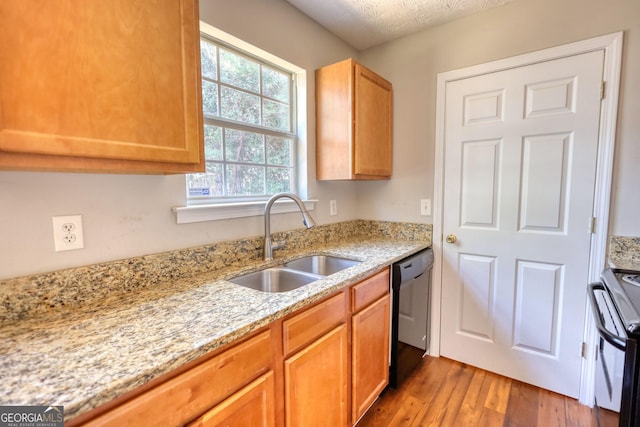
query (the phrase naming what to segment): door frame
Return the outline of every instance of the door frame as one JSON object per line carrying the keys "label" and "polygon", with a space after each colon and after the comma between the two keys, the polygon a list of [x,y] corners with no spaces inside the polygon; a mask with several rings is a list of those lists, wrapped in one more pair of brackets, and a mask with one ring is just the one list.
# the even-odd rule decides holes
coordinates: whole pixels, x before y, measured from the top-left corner
{"label": "door frame", "polygon": [[[454,81],[491,73],[600,50],[604,51],[603,81],[605,82],[605,95],[601,102],[594,202],[592,216],[597,219],[593,227],[585,220],[585,232],[592,227],[588,278],[590,282],[599,281],[601,272],[606,264],[606,255],[616,127],[622,57],[623,31],[589,39],[451,71],[438,73],[437,78],[434,181],[433,240],[432,244],[435,258],[433,269],[432,294],[432,314],[430,356],[440,356],[441,296],[442,282],[444,163],[446,84]],[[583,353],[581,372],[580,403],[592,406],[594,399],[595,350],[596,344],[595,329],[589,312],[586,308],[584,339],[587,351]]]}

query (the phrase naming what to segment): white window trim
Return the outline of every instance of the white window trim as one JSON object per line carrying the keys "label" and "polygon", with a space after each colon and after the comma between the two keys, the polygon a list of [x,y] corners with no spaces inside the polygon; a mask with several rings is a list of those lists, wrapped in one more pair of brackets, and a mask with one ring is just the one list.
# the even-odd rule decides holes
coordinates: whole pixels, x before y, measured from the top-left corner
{"label": "white window trim", "polygon": [[[296,130],[297,142],[295,163],[297,176],[295,180],[298,188],[294,191],[303,199],[307,198],[307,129],[306,88],[307,84],[306,70],[279,58],[267,52],[218,29],[200,20],[200,31],[210,36],[256,56],[282,68],[291,71],[296,77],[296,101],[295,99],[297,125]],[[190,204],[183,206],[172,207],[172,211],[176,213],[176,220],[178,224],[219,220],[263,215],[264,207],[268,200],[251,201],[243,202],[223,200],[217,203],[203,204]],[[298,209],[294,203],[287,200],[279,200],[273,206],[272,213],[296,212]],[[304,204],[308,210],[314,210],[317,200],[304,200]],[[186,177],[185,175],[184,196],[186,202]]]}
{"label": "white window trim", "polygon": [[[254,201],[252,202],[242,202],[201,205],[195,205],[180,207],[175,207],[171,210],[176,213],[176,223],[181,224],[217,220],[256,216],[262,216],[267,201]],[[272,205],[271,213],[274,214],[294,212],[298,212],[299,208],[293,201],[287,200],[278,200]],[[304,200],[303,202],[307,210],[311,211],[315,209],[315,205],[319,200]]]}

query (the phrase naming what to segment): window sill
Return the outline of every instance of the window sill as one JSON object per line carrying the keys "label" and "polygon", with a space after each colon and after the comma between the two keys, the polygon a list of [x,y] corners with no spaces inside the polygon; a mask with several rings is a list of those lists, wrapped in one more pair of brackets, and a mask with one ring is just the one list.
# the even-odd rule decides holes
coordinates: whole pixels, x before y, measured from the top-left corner
{"label": "window sill", "polygon": [[[180,207],[173,207],[172,211],[176,213],[176,223],[180,224],[219,220],[263,215],[266,201],[261,201],[257,202],[245,202],[188,206]],[[273,205],[271,211],[272,214],[295,212],[299,211],[298,207],[293,201],[287,200],[278,200]],[[303,202],[307,210],[313,211],[318,200],[305,200]]]}

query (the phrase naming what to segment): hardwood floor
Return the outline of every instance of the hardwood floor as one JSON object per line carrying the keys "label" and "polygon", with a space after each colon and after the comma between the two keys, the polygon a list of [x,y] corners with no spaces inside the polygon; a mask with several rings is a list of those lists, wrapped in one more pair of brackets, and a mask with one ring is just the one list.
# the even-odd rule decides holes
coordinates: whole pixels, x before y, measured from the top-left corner
{"label": "hardwood floor", "polygon": [[[453,426],[457,427],[472,426],[546,427],[560,426],[565,427],[597,427],[595,410],[579,404],[576,400],[445,358],[426,357],[414,374],[396,390],[388,389],[358,423],[356,427],[431,426]],[[613,413],[608,413],[609,418],[614,418]],[[607,419],[606,425],[614,421]]]}

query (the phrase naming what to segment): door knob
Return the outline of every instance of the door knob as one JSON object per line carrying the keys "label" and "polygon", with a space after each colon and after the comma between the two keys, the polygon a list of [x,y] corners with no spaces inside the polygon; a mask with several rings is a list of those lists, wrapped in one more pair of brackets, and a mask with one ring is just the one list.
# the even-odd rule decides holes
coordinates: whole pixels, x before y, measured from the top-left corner
{"label": "door knob", "polygon": [[451,244],[456,242],[457,240],[457,239],[456,235],[452,234],[450,234],[446,236],[445,240],[446,242]]}

